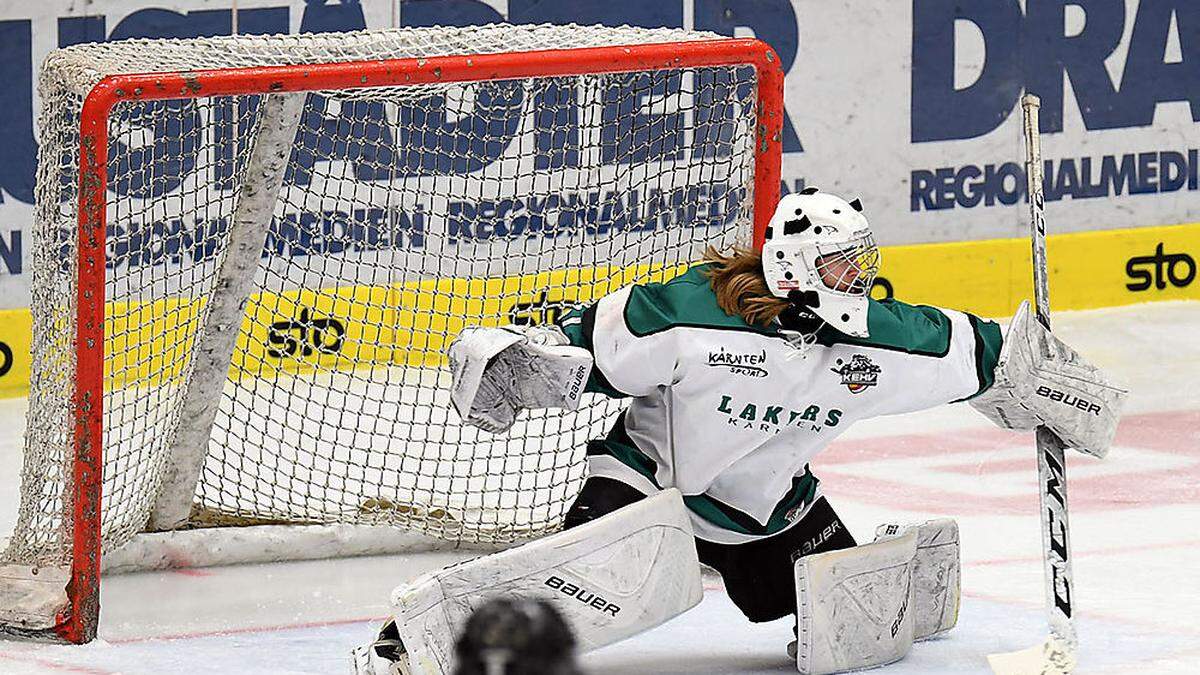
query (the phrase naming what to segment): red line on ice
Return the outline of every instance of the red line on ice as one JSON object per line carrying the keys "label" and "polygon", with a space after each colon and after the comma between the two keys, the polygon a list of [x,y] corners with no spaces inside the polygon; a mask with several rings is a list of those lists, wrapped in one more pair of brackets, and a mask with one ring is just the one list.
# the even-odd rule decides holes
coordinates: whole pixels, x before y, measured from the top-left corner
{"label": "red line on ice", "polygon": [[[1078,617],[1090,620],[1097,620],[1139,627],[1165,633],[1188,636],[1200,636],[1200,631],[1177,623],[1163,623],[1116,614],[1101,612],[1089,608],[1081,611]],[[1002,604],[1021,606],[1032,609],[1041,608],[1043,603],[1032,598],[1018,598],[964,590],[961,596],[969,598]]]}
{"label": "red line on ice", "polygon": [[[181,640],[244,634],[293,630],[309,628],[318,628],[359,623],[381,623],[390,617],[378,616],[336,620],[307,622],[251,627],[237,627],[187,633],[180,633],[128,638],[105,638],[106,642],[113,644],[126,644],[159,641]],[[724,591],[723,583],[718,579],[703,581],[703,589],[707,592]]]}
{"label": "red line on ice", "polygon": [[[1036,513],[1038,507],[1033,436],[989,428],[837,441],[813,462],[813,471],[822,478],[826,494],[835,502],[841,498],[908,511],[969,515],[1022,514]],[[1185,465],[1169,468],[1130,470],[1104,475],[1073,475],[1067,467],[1072,510],[1097,511],[1177,504],[1200,504],[1200,409],[1132,415],[1122,419],[1115,445],[1185,458]],[[884,460],[919,459],[906,474],[919,473],[939,479],[940,488],[921,486],[899,474],[894,479],[872,477],[856,472],[856,466]],[[974,464],[954,462],[955,454],[990,452],[995,456]],[[1006,491],[1020,494],[987,494],[985,476],[989,482],[1005,481]],[[1071,452],[1069,465],[1102,461]],[[1120,447],[1116,447],[1107,462],[1121,462]],[[977,475],[977,480],[964,480],[963,475]]]}
{"label": "red line on ice", "polygon": [[[1078,551],[1074,551],[1073,558],[1106,556],[1111,555],[1134,555],[1151,550],[1158,550],[1200,547],[1200,540],[1187,540],[1176,542],[1165,542],[1157,544],[1140,544],[1133,548],[1126,546]],[[989,559],[963,562],[963,566],[999,566],[1013,564],[1026,564],[1032,562],[1042,562],[1042,556],[1024,556],[1020,557]]]}
{"label": "red line on ice", "polygon": [[1036,472],[1036,458],[1033,454],[1027,453],[1027,457],[1002,458],[994,460],[987,460],[983,462],[952,465],[937,465],[937,471],[942,472],[972,475],[1011,473],[1022,473],[1027,477],[1030,471]]}
{"label": "red line on ice", "polygon": [[124,644],[160,641],[195,639],[255,633],[260,633],[313,628],[319,628],[360,623],[383,622],[387,617],[363,617],[348,619],[306,622],[261,626],[235,627],[187,633],[181,633],[125,638],[104,638],[110,644]]}
{"label": "red line on ice", "polygon": [[111,671],[59,662],[31,655],[0,651],[0,660],[4,659],[33,664],[40,667],[60,672],[78,673],[85,675],[115,675],[121,671]]}

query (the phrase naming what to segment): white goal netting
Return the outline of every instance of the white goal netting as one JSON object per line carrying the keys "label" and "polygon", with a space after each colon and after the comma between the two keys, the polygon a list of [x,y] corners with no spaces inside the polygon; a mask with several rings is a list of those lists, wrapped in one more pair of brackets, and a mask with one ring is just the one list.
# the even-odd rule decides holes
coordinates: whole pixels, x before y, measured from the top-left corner
{"label": "white goal netting", "polygon": [[[584,443],[605,434],[623,404],[596,395],[578,412],[532,411],[508,433],[496,437],[462,425],[449,405],[444,350],[463,325],[549,321],[571,304],[589,301],[628,283],[670,277],[712,244],[720,248],[749,241],[754,167],[755,70],[747,65],[321,91],[308,94],[263,248],[192,502],[189,526],[295,523],[384,524],[454,542],[502,545],[554,529],[582,481]],[[106,553],[143,531],[170,466],[184,392],[195,373],[196,343],[216,286],[263,98],[245,95],[118,103],[109,117],[104,386],[102,540]],[[3,559],[23,564],[58,562],[70,555],[78,277],[76,252],[79,116],[84,97],[106,75],[709,40],[718,36],[663,29],[542,26],[380,30],[336,35],[242,37],[81,45],[53,53],[42,70],[36,237],[33,256],[34,366],[19,522]]]}

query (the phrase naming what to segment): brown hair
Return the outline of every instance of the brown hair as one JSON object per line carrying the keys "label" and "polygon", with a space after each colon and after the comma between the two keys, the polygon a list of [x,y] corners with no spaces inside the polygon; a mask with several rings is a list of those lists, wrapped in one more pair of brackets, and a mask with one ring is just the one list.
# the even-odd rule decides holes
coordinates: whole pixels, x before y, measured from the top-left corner
{"label": "brown hair", "polygon": [[711,264],[706,272],[716,296],[719,307],[729,315],[737,315],[750,324],[766,326],[791,305],[787,300],[773,296],[769,290],[762,272],[761,255],[756,251],[736,246],[730,255],[724,255],[711,246],[704,251],[704,261]]}

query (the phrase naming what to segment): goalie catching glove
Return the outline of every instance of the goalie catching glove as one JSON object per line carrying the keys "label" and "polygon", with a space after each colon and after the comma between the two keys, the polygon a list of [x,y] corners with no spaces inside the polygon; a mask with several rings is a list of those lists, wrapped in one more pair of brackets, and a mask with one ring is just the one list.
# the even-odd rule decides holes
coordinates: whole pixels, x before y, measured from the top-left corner
{"label": "goalie catching glove", "polygon": [[1003,429],[1029,430],[1044,424],[1059,437],[1066,446],[1097,457],[1105,456],[1114,437],[1122,405],[1127,393],[1111,383],[1102,371],[1056,337],[1031,315],[1028,300],[1021,304],[1007,331],[995,370],[995,382],[991,388],[971,400],[970,404]]}
{"label": "goalie catching glove", "polygon": [[450,346],[449,355],[453,379],[451,400],[458,413],[466,422],[493,433],[502,433],[511,427],[518,412],[526,408],[577,408],[594,361],[587,350],[570,345],[568,338],[557,326],[513,326],[496,328],[470,327],[463,330]]}

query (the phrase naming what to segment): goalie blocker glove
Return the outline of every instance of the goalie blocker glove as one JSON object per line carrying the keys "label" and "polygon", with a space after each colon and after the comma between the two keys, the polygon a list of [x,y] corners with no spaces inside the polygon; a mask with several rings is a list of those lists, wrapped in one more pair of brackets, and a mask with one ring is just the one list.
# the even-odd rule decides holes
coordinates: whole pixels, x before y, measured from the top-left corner
{"label": "goalie blocker glove", "polygon": [[468,423],[494,433],[502,433],[511,427],[518,412],[526,408],[578,408],[594,360],[587,350],[569,345],[568,337],[556,326],[514,326],[497,328],[466,327],[453,342],[449,350],[452,378],[451,400],[458,414]]}
{"label": "goalie blocker glove", "polygon": [[987,391],[970,400],[970,404],[1003,429],[1030,430],[1042,423],[1058,436],[1066,446],[1097,457],[1105,457],[1114,436],[1121,409],[1127,392],[1112,384],[1102,371],[1056,337],[1031,315],[1029,303],[1025,301],[1020,306],[1007,331],[995,370],[995,383]]}

